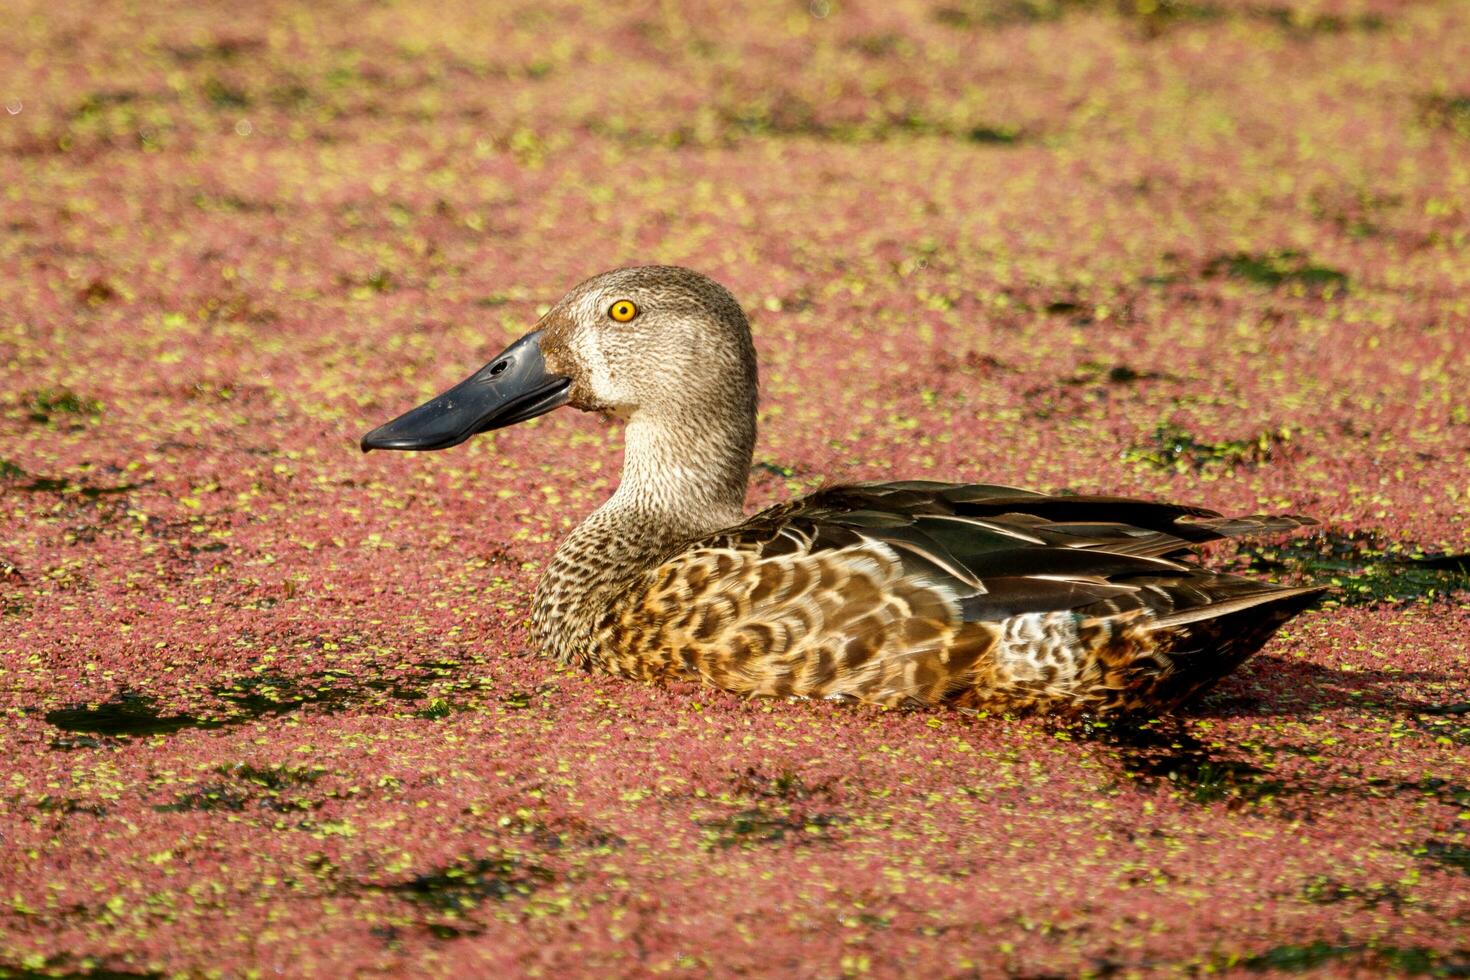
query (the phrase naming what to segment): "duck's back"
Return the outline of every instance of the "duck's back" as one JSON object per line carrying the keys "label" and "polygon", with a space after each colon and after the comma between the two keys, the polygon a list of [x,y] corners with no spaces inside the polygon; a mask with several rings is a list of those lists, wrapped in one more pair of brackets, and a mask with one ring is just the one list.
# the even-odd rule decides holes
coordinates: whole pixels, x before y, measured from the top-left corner
{"label": "duck's back", "polygon": [[1301,517],[1224,518],[1208,510],[1112,497],[1049,495],[1008,487],[918,481],[834,487],[760,513],[742,524],[678,548],[637,580],[603,619],[597,641],[604,667],[647,679],[695,676],[722,688],[762,695],[850,698],[888,705],[954,704],[1005,711],[1168,709],[1208,687],[1260,647],[1279,626],[1313,601],[1319,589],[1288,589],[1206,570],[1187,560],[1193,544],[1223,537],[1288,530],[1312,522]]}

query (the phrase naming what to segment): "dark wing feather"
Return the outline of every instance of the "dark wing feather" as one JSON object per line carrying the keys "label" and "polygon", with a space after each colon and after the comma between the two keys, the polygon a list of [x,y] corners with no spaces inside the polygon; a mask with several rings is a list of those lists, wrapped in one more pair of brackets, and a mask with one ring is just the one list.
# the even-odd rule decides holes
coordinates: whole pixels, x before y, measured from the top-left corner
{"label": "dark wing feather", "polygon": [[1271,600],[1284,590],[1248,579],[1215,573],[1180,559],[1198,543],[1245,534],[1281,532],[1316,522],[1298,516],[1226,518],[1208,509],[1110,496],[1048,495],[1006,486],[905,481],[835,486],[761,512],[743,524],[719,533],[701,544],[750,546],[774,556],[804,545],[815,552],[874,540],[897,552],[908,573],[948,589],[958,598],[965,621],[995,620],[1026,613],[1071,610],[1090,616],[1118,615],[1146,608],[1159,616],[1204,618],[1212,605],[1228,611]]}
{"label": "dark wing feather", "polygon": [[1037,529],[1035,533],[1044,535],[1050,543],[1062,547],[1103,550],[1111,553],[1139,555],[1147,557],[1171,557],[1190,553],[1193,546],[1189,541],[1166,532],[1149,530],[1119,523],[1084,522],[1045,522],[1045,529]]}
{"label": "dark wing feather", "polygon": [[1120,613],[1140,606],[1136,599],[1138,590],[1132,587],[1082,580],[1063,580],[1016,576],[987,579],[988,593],[964,597],[960,602],[965,621],[997,621],[1028,613],[1050,612],[1090,608],[1104,602],[1115,602]]}

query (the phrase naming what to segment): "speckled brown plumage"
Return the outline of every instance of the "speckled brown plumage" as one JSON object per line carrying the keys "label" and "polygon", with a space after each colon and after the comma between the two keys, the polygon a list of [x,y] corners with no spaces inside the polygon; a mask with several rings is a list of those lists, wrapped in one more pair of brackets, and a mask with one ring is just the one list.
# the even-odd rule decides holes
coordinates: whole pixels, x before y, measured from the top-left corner
{"label": "speckled brown plumage", "polygon": [[[835,487],[634,564],[610,563],[599,566],[614,586],[597,590],[595,629],[580,626],[562,655],[590,666],[650,682],[682,677],[749,694],[853,699],[892,706],[952,705],[993,711],[1160,710],[1178,705],[1234,668],[1315,595],[1315,590],[1283,589],[1209,571],[1179,559],[1191,543],[1245,530],[1286,530],[1305,522],[1291,517],[1224,521],[1207,512],[1112,498],[1054,497],[990,486],[910,483]],[[567,573],[562,554],[538,594],[537,623],[553,650],[560,641],[553,595],[588,581]],[[578,570],[595,575],[598,564],[584,556]],[[1132,515],[1132,524],[1103,520],[1122,511]]]}
{"label": "speckled brown plumage", "polygon": [[[687,678],[751,695],[848,699],[890,706],[948,705],[1006,712],[1162,710],[1181,704],[1232,670],[1320,590],[1288,589],[1209,571],[1188,560],[1192,544],[1228,536],[1284,531],[1312,521],[1296,517],[1224,518],[1210,510],[1110,497],[1054,496],[1006,487],[921,481],[834,487],[746,518],[743,506],[755,433],[756,359],[746,319],[732,296],[707,277],[676,267],[643,267],[606,273],[576,287],[542,318],[538,340],[548,372],[567,380],[567,402],[627,421],[624,473],[616,493],[563,542],[538,584],[533,607],[533,628],[546,653],[568,662],[646,681]],[[639,311],[628,323],[612,318],[613,305]]]}

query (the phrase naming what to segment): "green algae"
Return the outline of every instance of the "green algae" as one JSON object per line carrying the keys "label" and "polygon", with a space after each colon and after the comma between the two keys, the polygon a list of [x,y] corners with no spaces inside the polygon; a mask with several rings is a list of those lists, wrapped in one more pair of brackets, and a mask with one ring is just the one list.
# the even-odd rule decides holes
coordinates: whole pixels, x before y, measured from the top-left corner
{"label": "green algae", "polygon": [[810,786],[801,775],[790,770],[783,770],[773,775],[766,774],[753,767],[749,767],[733,781],[733,790],[737,795],[795,801],[819,797],[830,798],[834,790],[828,782]]}
{"label": "green algae", "polygon": [[82,289],[78,291],[77,296],[78,300],[90,306],[98,306],[119,298],[120,293],[112,284],[103,279],[94,278]]}
{"label": "green algae", "polygon": [[255,718],[284,714],[309,705],[318,706],[327,712],[340,711],[349,706],[354,699],[350,685],[339,684],[337,675],[326,673],[302,678],[269,671],[237,678],[226,684],[212,688],[211,692],[230,706],[230,714],[247,718]]}
{"label": "green algae", "polygon": [[1198,437],[1174,423],[1160,423],[1146,440],[1122,451],[1121,458],[1128,462],[1159,470],[1171,470],[1180,473],[1259,466],[1270,461],[1290,440],[1290,432],[1285,429],[1270,430],[1242,439],[1212,441]]}
{"label": "green algae", "polygon": [[1437,800],[1443,804],[1461,809],[1470,809],[1470,788],[1439,777],[1427,777],[1416,781],[1401,781],[1394,783],[1374,778],[1367,781],[1367,785],[1371,787],[1390,785],[1396,793],[1410,793]]}
{"label": "green algae", "polygon": [[757,472],[788,479],[795,477],[798,473],[793,467],[766,461],[758,461],[752,465],[752,469]]}
{"label": "green algae", "polygon": [[1342,605],[1352,606],[1424,600],[1433,601],[1448,600],[1456,592],[1470,588],[1470,554],[1427,554],[1410,544],[1387,542],[1373,534],[1321,532],[1277,544],[1251,543],[1242,545],[1236,556],[1251,573],[1333,586],[1333,600]]}
{"label": "green algae", "polygon": [[785,769],[772,775],[749,766],[732,778],[730,792],[723,798],[732,810],[696,821],[704,832],[701,846],[711,851],[784,842],[807,844],[830,838],[831,831],[849,821],[826,805],[820,809],[805,804],[818,799],[831,803],[835,790],[830,783],[809,784],[797,773]]}
{"label": "green algae", "polygon": [[[13,487],[12,489],[26,492],[51,493],[62,495],[78,495],[86,499],[93,500],[104,497],[128,493],[139,488],[142,484],[126,483],[110,486],[96,486],[65,479],[36,476],[28,483]],[[22,478],[26,475],[23,470],[13,464],[0,467],[0,478]]]}
{"label": "green algae", "polygon": [[1104,383],[1116,385],[1124,385],[1146,380],[1155,380],[1169,377],[1168,375],[1150,370],[1140,370],[1123,363],[1109,364],[1099,361],[1086,361],[1079,365],[1077,372],[1064,380],[1065,385],[1083,386]]}
{"label": "green algae", "polygon": [[242,763],[236,763],[231,765],[218,767],[216,772],[271,790],[279,790],[313,784],[326,774],[323,769],[286,766],[274,766],[260,767]]}
{"label": "green algae", "polygon": [[[104,701],[53,709],[44,713],[46,722],[66,733],[125,738],[170,735],[186,729],[208,730],[286,714],[307,707],[331,714],[380,703],[401,704],[425,700],[428,685],[442,679],[443,669],[418,668],[402,677],[367,676],[365,680],[347,672],[319,671],[297,677],[268,670],[232,678],[207,689],[221,708],[216,712],[164,714],[154,699],[133,691],[123,690]],[[57,738],[51,748],[66,750],[99,747],[95,739]],[[441,717],[451,710],[448,700],[440,697],[430,699],[422,717]]]}
{"label": "green algae", "polygon": [[1136,773],[1163,777],[1180,790],[1186,799],[1198,804],[1208,804],[1227,800],[1254,803],[1277,798],[1288,791],[1284,781],[1272,778],[1260,766],[1236,760],[1176,759],[1162,760],[1134,769]]}
{"label": "green algae", "polygon": [[312,785],[325,774],[324,770],[282,766],[261,767],[238,763],[216,767],[215,772],[230,781],[207,783],[176,797],[174,801],[152,807],[157,812],[218,811],[240,812],[253,803],[260,808],[282,813],[313,810],[320,806],[320,801],[282,795]]}
{"label": "green algae", "polygon": [[1466,875],[1470,875],[1470,845],[1433,840],[1425,842],[1418,853],[1443,866],[1457,870]]}
{"label": "green algae", "polygon": [[43,796],[33,804],[38,811],[46,813],[54,813],[68,816],[79,813],[83,813],[99,817],[106,816],[109,812],[107,807],[101,804],[88,802],[68,797],[59,797],[48,794]]}
{"label": "green algae", "polygon": [[219,811],[242,811],[250,801],[250,795],[226,784],[209,784],[179,796],[171,803],[154,805],[153,809],[158,812]]}
{"label": "green algae", "polygon": [[[1420,730],[1438,739],[1443,739],[1451,744],[1470,746],[1470,701],[1445,705],[1435,705],[1418,707],[1415,712],[1415,723]],[[1470,795],[1463,803],[1470,808]]]}
{"label": "green algae", "polygon": [[[1192,732],[1189,720],[1165,715],[1158,718],[1129,717],[1106,719],[1087,718],[1052,725],[1054,737],[1103,746],[1125,776],[1146,786],[1167,789],[1178,800],[1204,807],[1222,804],[1229,810],[1248,808],[1262,814],[1297,820],[1314,805],[1333,798],[1380,799],[1387,797],[1431,799],[1462,810],[1470,805],[1470,789],[1442,778],[1428,777],[1415,781],[1376,778],[1320,781],[1276,772],[1274,760],[1287,754],[1316,760],[1318,748],[1285,744],[1240,743],[1233,748],[1247,757],[1206,743]],[[1322,877],[1304,885],[1303,898],[1317,905],[1352,899],[1365,905],[1390,904],[1396,908],[1400,896],[1389,886],[1354,891]],[[1432,857],[1458,853],[1437,845],[1422,852]]]}
{"label": "green algae", "polygon": [[1206,276],[1226,276],[1270,288],[1293,284],[1312,291],[1330,293],[1347,289],[1349,277],[1341,271],[1312,263],[1305,254],[1291,249],[1261,253],[1239,253],[1215,257],[1205,267]]}
{"label": "green algae", "polygon": [[156,971],[136,971],[120,970],[86,964],[89,960],[82,958],[83,965],[74,968],[71,964],[78,958],[67,955],[48,959],[45,965],[38,969],[0,964],[0,980],[162,980],[164,973]]}
{"label": "green algae", "polygon": [[199,43],[164,45],[163,50],[174,60],[183,65],[214,62],[235,62],[243,55],[259,52],[268,45],[265,39],[253,37],[231,36],[214,38]]}
{"label": "green algae", "polygon": [[777,812],[765,806],[752,806],[723,816],[698,821],[698,825],[705,830],[705,837],[702,846],[708,849],[725,849],[789,841],[796,843],[808,843],[828,838],[830,830],[846,822],[843,818],[825,813],[806,814]]}
{"label": "green algae", "polygon": [[1023,134],[1022,130],[1013,126],[1000,126],[978,125],[970,128],[964,134],[964,138],[971,143],[990,145],[1010,145],[1021,141]]}
{"label": "green algae", "polygon": [[215,77],[210,77],[203,83],[202,94],[213,107],[224,110],[236,110],[248,108],[252,103],[251,98],[241,89],[226,83]]}
{"label": "green algae", "polygon": [[96,399],[82,396],[66,388],[49,388],[25,393],[22,397],[22,404],[30,420],[39,423],[50,423],[59,415],[100,417],[104,409],[103,403]]}
{"label": "green algae", "polygon": [[432,698],[425,707],[415,712],[416,717],[432,720],[436,720],[450,715],[452,710],[448,702],[442,698]]}
{"label": "green algae", "polygon": [[1308,944],[1285,944],[1274,947],[1244,960],[1241,965],[1251,970],[1269,970],[1302,971],[1319,967],[1333,960],[1359,955],[1361,947],[1331,944],[1323,941],[1316,941]]}
{"label": "green algae", "polygon": [[954,28],[967,29],[1056,21],[1071,15],[1107,11],[1141,24],[1152,33],[1177,22],[1214,20],[1227,16],[1226,9],[1214,3],[1190,0],[1082,0],[967,0],[967,2],[940,7],[933,14],[935,21]]}
{"label": "green algae", "polygon": [[1293,35],[1324,35],[1382,30],[1389,22],[1381,15],[1373,12],[1350,15],[1314,11],[1280,5],[1229,5],[1203,0],[968,0],[937,8],[932,15],[937,22],[960,30],[1057,21],[1069,16],[1109,12],[1123,20],[1137,25],[1145,37],[1155,37],[1176,26],[1227,20],[1251,20],[1268,24]]}
{"label": "green algae", "polygon": [[436,911],[455,915],[476,909],[486,901],[501,902],[516,898],[525,898],[555,880],[555,875],[550,869],[513,855],[479,858],[460,862],[433,870],[399,883],[366,886],[373,889],[397,894]]}
{"label": "green algae", "polygon": [[1026,134],[1021,126],[987,120],[964,124],[930,117],[911,109],[884,113],[859,121],[830,121],[822,118],[816,105],[792,93],[782,92],[770,100],[725,109],[722,114],[722,137],[725,143],[740,139],[807,138],[829,142],[850,144],[884,142],[904,138],[932,138],[958,140],[979,146],[1008,147],[1024,142]]}
{"label": "green algae", "polygon": [[1168,787],[1179,798],[1203,807],[1222,802],[1235,806],[1264,804],[1286,795],[1305,791],[1251,761],[1223,756],[1191,733],[1185,723],[1173,718],[1126,719],[1088,720],[1061,728],[1061,734],[1108,747],[1127,776],[1146,784]]}
{"label": "green algae", "polygon": [[132,89],[104,89],[89,93],[82,98],[71,111],[71,118],[79,120],[86,120],[98,117],[108,106],[125,105],[139,99],[141,93]]}
{"label": "green algae", "polygon": [[[107,701],[48,711],[44,717],[48,724],[67,732],[123,737],[143,737],[173,733],[187,728],[203,726],[201,719],[189,714],[163,714],[152,699],[135,693],[123,691]],[[66,745],[57,747],[73,748],[78,746]]]}
{"label": "green algae", "polygon": [[1399,908],[1403,899],[1402,892],[1393,886],[1380,883],[1364,887],[1355,887],[1326,876],[1321,875],[1313,877],[1302,886],[1301,897],[1313,905],[1333,905],[1349,902],[1371,909],[1385,903],[1395,909]]}
{"label": "green algae", "polygon": [[1420,946],[1411,947],[1373,946],[1362,944],[1339,944],[1318,940],[1310,943],[1280,945],[1240,960],[1238,966],[1257,972],[1305,972],[1319,969],[1335,962],[1344,961],[1359,968],[1419,975],[1463,976],[1470,972],[1470,954],[1463,950],[1445,953]]}
{"label": "green algae", "polygon": [[576,818],[561,818],[554,825],[543,820],[526,810],[518,810],[515,814],[501,817],[498,822],[503,831],[513,837],[528,840],[541,852],[550,853],[571,849],[599,852],[608,852],[626,846],[627,840],[615,833],[589,824]]}
{"label": "green algae", "polygon": [[1470,95],[1462,94],[1455,95],[1439,94],[1426,95],[1420,99],[1420,119],[1428,127],[1446,129],[1463,138],[1470,139]]}

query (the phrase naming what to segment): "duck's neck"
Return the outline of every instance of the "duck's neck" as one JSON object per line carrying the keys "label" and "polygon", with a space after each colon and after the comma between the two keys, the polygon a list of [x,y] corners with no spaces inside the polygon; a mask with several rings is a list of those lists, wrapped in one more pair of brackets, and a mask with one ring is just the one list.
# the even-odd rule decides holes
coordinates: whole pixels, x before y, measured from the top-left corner
{"label": "duck's neck", "polygon": [[597,630],[605,616],[633,583],[678,545],[741,522],[755,434],[754,405],[746,412],[722,417],[688,414],[670,419],[639,411],[626,425],[623,476],[615,493],[564,540],[537,587],[533,613],[534,625],[544,651],[563,660],[587,662],[597,657]]}
{"label": "duck's neck", "polygon": [[625,458],[619,488],[597,513],[625,515],[640,522],[651,521],[670,534],[687,537],[720,529],[741,520],[749,475],[754,438],[754,424],[740,425],[733,420],[690,417],[672,421],[636,414],[628,421],[625,431]]}

